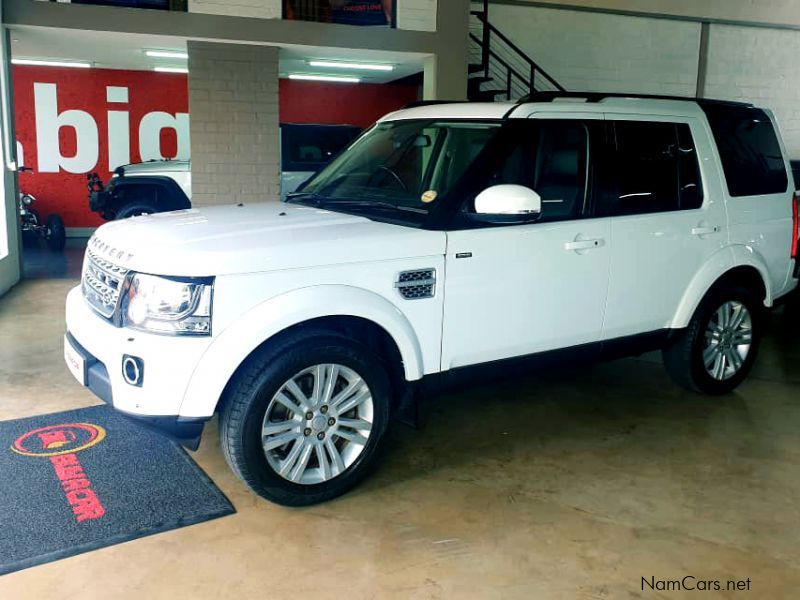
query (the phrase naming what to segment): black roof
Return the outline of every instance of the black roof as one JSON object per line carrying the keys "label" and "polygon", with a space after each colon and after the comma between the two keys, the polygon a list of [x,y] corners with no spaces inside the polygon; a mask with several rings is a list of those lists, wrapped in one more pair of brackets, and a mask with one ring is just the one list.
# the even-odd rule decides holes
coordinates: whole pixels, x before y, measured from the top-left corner
{"label": "black roof", "polygon": [[598,102],[608,98],[628,98],[661,100],[684,101],[694,102],[701,106],[725,106],[747,108],[752,107],[752,104],[741,102],[681,96],[660,95],[632,93],[579,92],[571,91],[567,92],[555,91],[546,91],[542,92],[535,92],[521,98],[518,102],[519,104],[531,102],[550,102],[556,99],[567,98],[584,99],[588,102]]}
{"label": "black roof", "polygon": [[[742,102],[681,96],[628,93],[619,93],[560,91],[544,91],[532,93],[521,98],[516,102],[515,107],[522,104],[536,102],[551,102],[558,99],[567,99],[571,98],[584,100],[588,102],[599,102],[608,98],[627,98],[694,102],[703,108],[753,108],[753,104]],[[470,103],[468,101],[444,100],[413,101],[403,107],[404,109],[425,106],[448,104]]]}

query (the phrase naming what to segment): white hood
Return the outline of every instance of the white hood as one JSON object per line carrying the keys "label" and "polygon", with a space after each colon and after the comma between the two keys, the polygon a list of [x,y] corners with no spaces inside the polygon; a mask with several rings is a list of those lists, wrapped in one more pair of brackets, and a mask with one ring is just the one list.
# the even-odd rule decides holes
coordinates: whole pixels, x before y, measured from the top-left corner
{"label": "white hood", "polygon": [[217,206],[135,217],[106,224],[99,228],[89,243],[89,247],[99,255],[123,267],[145,273],[179,276],[208,276],[266,271],[425,256],[444,255],[446,247],[446,233],[375,222],[366,218],[307,207],[272,202],[243,206]]}

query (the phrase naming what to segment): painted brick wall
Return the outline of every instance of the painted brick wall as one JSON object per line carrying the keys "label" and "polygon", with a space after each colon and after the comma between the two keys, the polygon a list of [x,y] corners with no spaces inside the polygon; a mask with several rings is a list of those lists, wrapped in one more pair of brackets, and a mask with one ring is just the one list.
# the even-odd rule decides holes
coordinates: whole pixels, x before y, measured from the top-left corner
{"label": "painted brick wall", "polygon": [[422,31],[436,31],[437,0],[397,0],[397,27],[400,29]]}
{"label": "painted brick wall", "polygon": [[189,105],[191,116],[191,147],[192,153],[193,205],[201,205],[260,201],[280,198],[279,163],[279,108],[278,47],[225,44],[189,41]]}
{"label": "painted brick wall", "polygon": [[[505,33],[568,90],[615,91],[691,96],[695,95],[701,26],[696,22],[636,17],[599,13],[497,4],[491,4],[489,13],[491,22]],[[747,101],[773,109],[791,158],[800,158],[800,64],[797,49],[800,45],[800,31],[757,27],[710,25],[708,67],[705,97]]]}
{"label": "painted brick wall", "polygon": [[713,25],[709,35],[709,60],[706,84],[706,97],[748,101],[771,108],[774,112],[790,156],[794,158],[800,158],[800,62],[797,49],[800,45],[800,32],[789,30]]}
{"label": "painted brick wall", "polygon": [[653,93],[682,95],[695,93],[700,33],[699,23],[510,5],[492,4],[489,10],[490,22],[497,27],[568,90]]}
{"label": "painted brick wall", "polygon": [[189,12],[193,12],[222,15],[261,18],[282,18],[282,4],[281,0],[189,0],[188,4]]}

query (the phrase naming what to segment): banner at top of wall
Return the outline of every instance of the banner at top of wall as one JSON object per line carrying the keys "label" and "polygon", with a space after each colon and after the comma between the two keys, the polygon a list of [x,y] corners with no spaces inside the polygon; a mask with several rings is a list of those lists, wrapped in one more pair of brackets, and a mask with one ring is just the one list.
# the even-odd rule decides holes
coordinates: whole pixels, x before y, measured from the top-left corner
{"label": "banner at top of wall", "polygon": [[284,19],[313,21],[364,26],[396,26],[396,0],[283,0],[283,7]]}

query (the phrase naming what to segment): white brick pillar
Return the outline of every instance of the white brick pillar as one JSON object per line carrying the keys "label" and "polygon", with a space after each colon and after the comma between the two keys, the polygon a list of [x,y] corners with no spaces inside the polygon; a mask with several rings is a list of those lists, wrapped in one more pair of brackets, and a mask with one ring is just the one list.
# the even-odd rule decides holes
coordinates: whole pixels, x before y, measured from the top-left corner
{"label": "white brick pillar", "polygon": [[214,43],[189,41],[189,98],[192,168],[192,203],[196,206],[242,202],[277,201],[280,195],[279,140],[279,83],[278,68],[279,48],[270,46]]}
{"label": "white brick pillar", "polygon": [[423,99],[428,100],[467,100],[467,83],[469,55],[469,20],[470,0],[440,0],[431,7],[436,9],[436,25],[439,41],[439,51],[424,60],[424,70]]}

